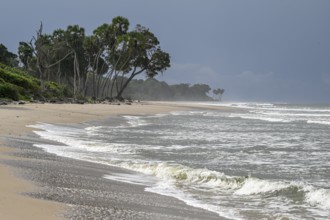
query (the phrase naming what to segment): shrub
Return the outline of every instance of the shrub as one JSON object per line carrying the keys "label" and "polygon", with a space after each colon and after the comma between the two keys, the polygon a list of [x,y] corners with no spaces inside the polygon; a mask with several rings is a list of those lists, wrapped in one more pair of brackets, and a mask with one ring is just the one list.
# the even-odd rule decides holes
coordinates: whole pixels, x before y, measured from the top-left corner
{"label": "shrub", "polygon": [[63,97],[63,92],[61,91],[63,91],[62,87],[54,82],[46,82],[45,85],[45,91],[41,94],[45,97],[48,98],[52,98],[57,97],[55,98]]}
{"label": "shrub", "polygon": [[19,100],[20,96],[18,89],[13,85],[6,83],[0,83],[0,97],[5,98],[11,99],[16,101]]}
{"label": "shrub", "polygon": [[0,81],[1,87],[0,98],[9,98],[14,100],[23,99],[30,99],[31,95],[39,91],[40,89],[40,84],[39,80],[22,71],[18,69],[9,67],[2,64],[0,64]]}
{"label": "shrub", "polygon": [[39,85],[34,81],[28,77],[15,73],[12,72],[5,69],[0,69],[0,78],[9,83],[14,84],[18,86],[22,87],[28,90],[35,91],[36,91],[39,89]]}

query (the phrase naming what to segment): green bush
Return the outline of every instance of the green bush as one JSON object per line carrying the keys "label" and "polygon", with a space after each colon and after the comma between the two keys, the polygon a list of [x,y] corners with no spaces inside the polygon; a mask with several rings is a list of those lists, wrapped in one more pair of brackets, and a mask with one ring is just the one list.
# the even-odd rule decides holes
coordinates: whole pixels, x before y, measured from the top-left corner
{"label": "green bush", "polygon": [[13,68],[0,64],[0,81],[1,87],[0,98],[9,98],[14,100],[23,99],[27,100],[31,98],[32,95],[40,91],[40,81],[37,79],[31,76],[27,73],[16,68]]}
{"label": "green bush", "polygon": [[0,78],[9,83],[14,84],[23,88],[28,89],[26,90],[36,91],[40,88],[38,84],[34,81],[28,77],[15,73],[12,72],[4,69],[0,69]]}
{"label": "green bush", "polygon": [[46,82],[45,85],[45,91],[41,94],[45,97],[49,99],[52,98],[56,98],[63,97],[63,91],[62,87],[54,82]]}
{"label": "green bush", "polygon": [[20,95],[18,89],[13,85],[6,83],[0,83],[0,97],[2,98],[6,98],[11,99],[16,101],[20,99]]}
{"label": "green bush", "polygon": [[73,92],[68,86],[64,86],[63,91],[63,96],[68,97],[73,97],[74,95],[73,96]]}

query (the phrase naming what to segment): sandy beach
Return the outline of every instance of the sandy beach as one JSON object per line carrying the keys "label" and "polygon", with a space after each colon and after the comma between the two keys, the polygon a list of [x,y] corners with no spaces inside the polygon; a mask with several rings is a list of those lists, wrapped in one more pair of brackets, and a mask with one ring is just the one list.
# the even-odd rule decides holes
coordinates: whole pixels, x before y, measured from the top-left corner
{"label": "sandy beach", "polygon": [[[74,205],[81,205],[74,199],[70,200],[67,192],[60,196],[58,192],[49,191],[49,199],[45,194],[47,187],[57,189],[56,183],[48,180],[54,177],[61,179],[61,169],[68,169],[67,174],[85,181],[87,185],[76,187],[78,194],[84,189],[95,187],[95,191],[108,192],[108,200],[121,193],[126,193],[120,201],[107,203],[95,195],[96,201],[92,200],[96,207],[109,206],[108,219],[183,219],[183,215],[190,219],[220,219],[216,214],[188,206],[182,202],[170,197],[165,197],[151,193],[144,192],[143,187],[121,184],[101,178],[105,168],[101,166],[84,162],[74,161],[47,155],[39,149],[35,149],[31,146],[36,139],[31,133],[32,128],[26,126],[41,122],[45,123],[68,124],[106,119],[108,117],[118,115],[131,115],[163,113],[197,107],[192,104],[158,102],[160,103],[138,103],[131,105],[116,105],[94,104],[77,105],[73,104],[33,104],[0,106],[0,175],[1,179],[0,186],[0,219],[64,219],[68,218],[63,214],[69,204]],[[87,219],[89,210],[79,210],[84,215],[78,215],[81,219]],[[38,162],[48,171],[42,177],[42,182],[40,175],[46,170],[38,170]],[[130,202],[121,202],[125,196],[132,196]],[[39,181],[37,185],[31,179],[34,174]],[[74,184],[63,179],[61,184]],[[139,204],[139,198],[143,198],[144,205]],[[86,181],[98,179],[97,183]],[[163,204],[168,204],[167,209],[162,208]],[[113,168],[114,173],[117,168]],[[21,178],[25,176],[31,178]],[[85,207],[91,206],[87,204]]]}

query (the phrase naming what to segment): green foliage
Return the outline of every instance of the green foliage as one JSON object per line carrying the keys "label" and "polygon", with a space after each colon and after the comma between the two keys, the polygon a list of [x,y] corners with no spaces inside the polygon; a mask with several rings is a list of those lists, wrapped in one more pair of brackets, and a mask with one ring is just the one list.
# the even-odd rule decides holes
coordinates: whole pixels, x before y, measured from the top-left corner
{"label": "green foliage", "polygon": [[59,85],[53,82],[46,82],[45,85],[45,89],[42,93],[42,95],[46,98],[50,99],[56,97],[56,98],[63,97],[63,88]]}
{"label": "green foliage", "polygon": [[19,46],[18,50],[19,58],[21,61],[25,69],[27,69],[29,66],[30,60],[32,59],[33,55],[33,49],[28,43],[24,42],[19,42]]}
{"label": "green foliage", "polygon": [[3,80],[0,79],[0,98],[2,98],[11,99],[16,101],[20,99],[20,95],[18,89],[13,85],[8,83],[4,83]]}
{"label": "green foliage", "polygon": [[64,91],[62,93],[64,97],[74,97],[73,91],[67,86],[64,86],[62,91]]}
{"label": "green foliage", "polygon": [[29,75],[24,72],[17,69],[8,67],[4,65],[0,64],[0,78],[2,78],[5,82],[16,85],[17,86],[23,88],[28,92],[35,92],[40,89],[38,80],[37,80],[33,77]]}
{"label": "green foliage", "polygon": [[22,99],[27,99],[34,93],[38,91],[40,87],[39,84],[38,80],[23,72],[23,71],[0,64],[0,91],[1,89],[0,96],[2,98],[7,98],[15,100]]}
{"label": "green foliage", "polygon": [[22,99],[29,99],[32,95],[33,93],[38,92],[40,88],[38,80],[24,72],[23,71],[0,64],[0,85],[1,87],[0,98],[7,98],[15,100]]}
{"label": "green foliage", "polygon": [[0,44],[0,63],[2,63],[9,66],[17,66],[18,63],[16,57],[17,59],[17,55],[12,53],[8,51],[6,47],[2,44]]}
{"label": "green foliage", "polygon": [[0,98],[6,98],[14,100],[20,100],[18,99],[29,100],[32,98],[38,98],[47,99],[58,98],[63,96],[63,88],[59,85],[55,83],[50,81],[45,83],[45,89],[41,89],[39,80],[25,72],[19,69],[10,67],[0,64]]}

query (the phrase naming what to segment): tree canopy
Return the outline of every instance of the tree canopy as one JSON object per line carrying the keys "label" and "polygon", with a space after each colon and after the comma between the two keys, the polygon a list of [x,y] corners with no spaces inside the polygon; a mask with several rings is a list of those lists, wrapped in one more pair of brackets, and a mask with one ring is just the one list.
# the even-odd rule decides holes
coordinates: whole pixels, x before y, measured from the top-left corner
{"label": "tree canopy", "polygon": [[71,88],[72,92],[74,96],[86,96],[86,91],[91,88],[93,97],[97,98],[110,97],[115,97],[121,100],[124,91],[132,79],[138,75],[144,73],[146,77],[151,78],[163,72],[170,67],[170,55],[161,49],[160,43],[155,35],[147,28],[141,25],[138,25],[130,31],[130,24],[127,18],[119,16],[112,19],[110,24],[104,24],[96,28],[91,36],[86,36],[84,28],[77,25],[69,25],[66,30],[60,29],[55,30],[52,34],[44,34],[42,24],[35,37],[29,42],[20,42],[19,51],[19,58],[25,69],[30,71],[39,77],[43,87],[45,81],[53,80],[65,87]]}

